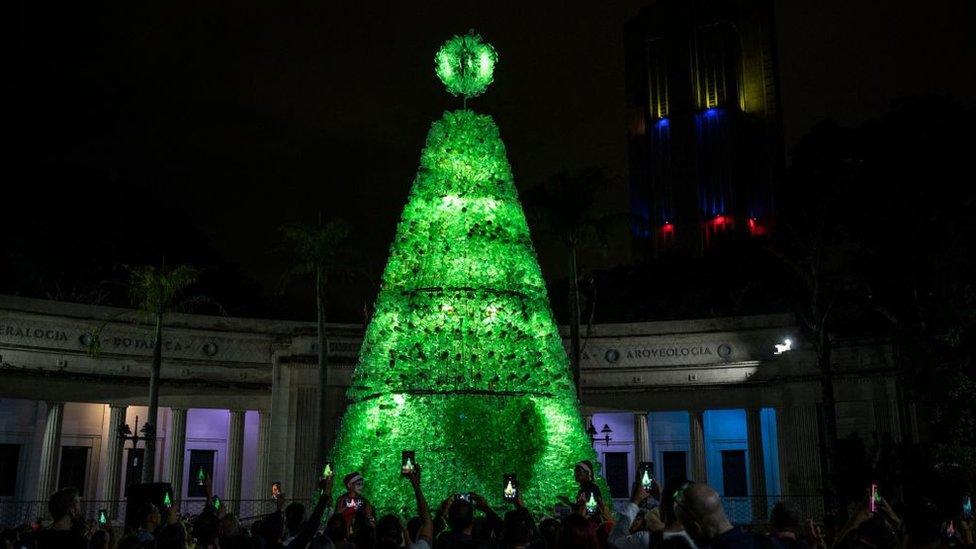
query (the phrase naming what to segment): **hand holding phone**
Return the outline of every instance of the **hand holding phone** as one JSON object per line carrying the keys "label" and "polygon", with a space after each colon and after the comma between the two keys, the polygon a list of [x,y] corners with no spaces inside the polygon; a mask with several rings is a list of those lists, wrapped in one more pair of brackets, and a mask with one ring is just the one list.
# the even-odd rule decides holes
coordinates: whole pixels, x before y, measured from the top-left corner
{"label": "hand holding phone", "polygon": [[519,495],[518,488],[518,481],[515,474],[505,474],[503,478],[503,500],[510,503],[515,503],[518,499]]}
{"label": "hand holding phone", "polygon": [[222,505],[222,501],[220,499],[216,494],[212,498],[212,503],[214,508],[219,511],[220,510]]}
{"label": "hand holding phone", "polygon": [[411,450],[403,450],[401,456],[401,475],[408,476],[415,470],[416,464],[415,451]]}
{"label": "hand holding phone", "polygon": [[882,499],[879,492],[878,488],[879,488],[878,484],[871,484],[869,499],[869,511],[872,513],[878,513]]}
{"label": "hand holding phone", "polygon": [[962,514],[965,520],[973,520],[973,509],[971,496],[968,494],[964,496],[962,506]]}
{"label": "hand holding phone", "polygon": [[594,493],[589,492],[584,495],[584,506],[587,514],[591,516],[595,515],[597,511],[598,507],[598,502],[596,501]]}
{"label": "hand holding phone", "polygon": [[334,470],[332,462],[326,462],[323,467],[321,478],[330,478],[334,476]]}
{"label": "hand holding phone", "polygon": [[98,509],[97,522],[99,526],[105,526],[108,522],[107,509]]}
{"label": "hand holding phone", "polygon": [[281,495],[281,482],[273,482],[271,486],[271,495],[272,499],[278,499]]}

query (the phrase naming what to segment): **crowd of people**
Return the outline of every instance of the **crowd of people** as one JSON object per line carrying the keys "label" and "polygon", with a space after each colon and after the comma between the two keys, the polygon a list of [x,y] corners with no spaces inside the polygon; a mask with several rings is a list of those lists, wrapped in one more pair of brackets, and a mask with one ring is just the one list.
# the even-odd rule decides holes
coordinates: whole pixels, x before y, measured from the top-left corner
{"label": "crowd of people", "polygon": [[904,508],[872,493],[841,528],[805,520],[784,500],[772,507],[768,524],[746,528],[731,524],[718,493],[707,484],[678,479],[648,486],[637,483],[629,500],[617,514],[611,511],[594,480],[591,462],[577,463],[574,476],[580,488],[575,498],[561,497],[567,510],[557,516],[538,517],[528,510],[518,492],[513,496],[512,507],[501,516],[477,493],[453,494],[443,500],[432,514],[424,494],[419,466],[405,475],[413,488],[417,514],[405,522],[395,514],[378,517],[363,494],[366,479],[356,471],[342,478],[343,494],[333,500],[334,475],[319,480],[319,498],[310,511],[300,502],[287,503],[284,494],[275,495],[276,511],[262,516],[245,528],[234,514],[224,512],[211,493],[209,479],[205,486],[209,504],[195,518],[181,516],[176,506],[161,508],[149,502],[139,509],[134,523],[123,533],[114,525],[81,520],[81,501],[77,490],[67,488],[54,493],[47,502],[51,520],[42,527],[28,525],[2,531],[4,549],[150,549],[313,549],[707,549],[932,549],[955,545],[972,547],[974,539],[971,513],[949,521],[931,504],[921,502]]}

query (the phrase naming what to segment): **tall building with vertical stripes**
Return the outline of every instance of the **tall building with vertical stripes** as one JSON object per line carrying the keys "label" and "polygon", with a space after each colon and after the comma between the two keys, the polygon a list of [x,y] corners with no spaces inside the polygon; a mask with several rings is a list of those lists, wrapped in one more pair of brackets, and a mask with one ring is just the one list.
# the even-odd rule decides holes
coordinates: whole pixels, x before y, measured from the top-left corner
{"label": "tall building with vertical stripes", "polygon": [[768,0],[661,0],[646,7],[625,26],[626,76],[631,207],[634,215],[633,229],[638,257],[647,258],[673,252],[697,256],[728,231],[761,236],[774,224],[774,192],[784,165],[772,3]]}

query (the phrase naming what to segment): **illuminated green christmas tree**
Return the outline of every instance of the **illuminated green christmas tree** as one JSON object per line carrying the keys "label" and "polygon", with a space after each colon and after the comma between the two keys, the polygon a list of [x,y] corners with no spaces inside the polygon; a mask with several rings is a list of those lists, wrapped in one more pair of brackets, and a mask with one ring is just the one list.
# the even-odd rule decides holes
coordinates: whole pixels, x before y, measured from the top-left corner
{"label": "illuminated green christmas tree", "polygon": [[[573,497],[577,491],[572,472],[575,462],[596,457],[581,419],[564,349],[548,303],[547,294],[499,132],[491,117],[464,109],[447,113],[432,125],[386,267],[372,322],[368,326],[348,396],[349,402],[332,455],[339,473],[359,470],[366,479],[366,495],[381,512],[405,512],[413,507],[410,485],[400,475],[401,450],[415,450],[427,492],[432,500],[468,491],[480,492],[495,505],[502,505],[503,474],[516,473],[526,504],[536,511],[551,510],[558,494]],[[498,54],[475,34],[453,37],[438,52],[434,68],[451,93],[469,98],[481,93],[491,81]]]}

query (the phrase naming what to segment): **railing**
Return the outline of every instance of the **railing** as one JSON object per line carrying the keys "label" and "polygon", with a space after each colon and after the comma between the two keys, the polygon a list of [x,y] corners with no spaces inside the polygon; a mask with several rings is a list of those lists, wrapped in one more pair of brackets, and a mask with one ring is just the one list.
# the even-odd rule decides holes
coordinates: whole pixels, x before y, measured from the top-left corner
{"label": "railing", "polygon": [[[47,501],[17,501],[0,499],[0,526],[11,526],[34,521],[47,516]],[[259,500],[221,500],[225,510],[236,514],[242,522],[249,523],[276,510],[275,503],[269,499]],[[106,501],[92,500],[82,500],[82,516],[87,520],[95,520],[100,509],[107,510],[109,517],[122,522],[125,516],[127,502],[123,500]],[[201,498],[176,501],[181,514],[193,516],[202,512],[206,501]],[[310,500],[288,500],[301,502],[308,507]]]}
{"label": "railing", "polygon": [[[770,510],[779,501],[788,501],[797,509],[801,517],[821,521],[823,517],[823,498],[819,495],[770,495],[766,496],[734,497],[721,497],[722,503],[728,517],[734,524],[743,525],[764,524],[768,519]],[[22,501],[0,500],[0,526],[11,526],[36,520],[47,515],[47,501]],[[274,502],[269,499],[255,500],[222,500],[225,510],[236,514],[243,523],[250,523],[264,515],[277,510]],[[126,509],[126,500],[107,501],[85,500],[82,503],[82,515],[89,520],[95,520],[99,509],[107,509],[109,517],[117,519],[120,523],[124,518]],[[203,511],[205,499],[189,499],[176,502],[182,514],[193,516]],[[615,506],[619,509],[627,500],[614,500]],[[302,502],[308,509],[311,503],[309,500],[288,500]]]}
{"label": "railing", "polygon": [[812,519],[817,522],[823,521],[823,497],[819,495],[768,495],[766,496],[732,497],[721,497],[722,503],[726,513],[732,523],[739,525],[754,525],[767,523],[770,511],[777,502],[786,501],[793,505],[803,519]]}
{"label": "railing", "polygon": [[[793,505],[804,519],[810,518],[817,522],[823,521],[823,498],[819,495],[768,495],[766,496],[731,497],[721,497],[722,504],[728,517],[733,524],[740,525],[758,525],[767,523],[770,511],[775,504],[780,501],[787,501]],[[620,512],[629,499],[614,499],[614,508]]]}

